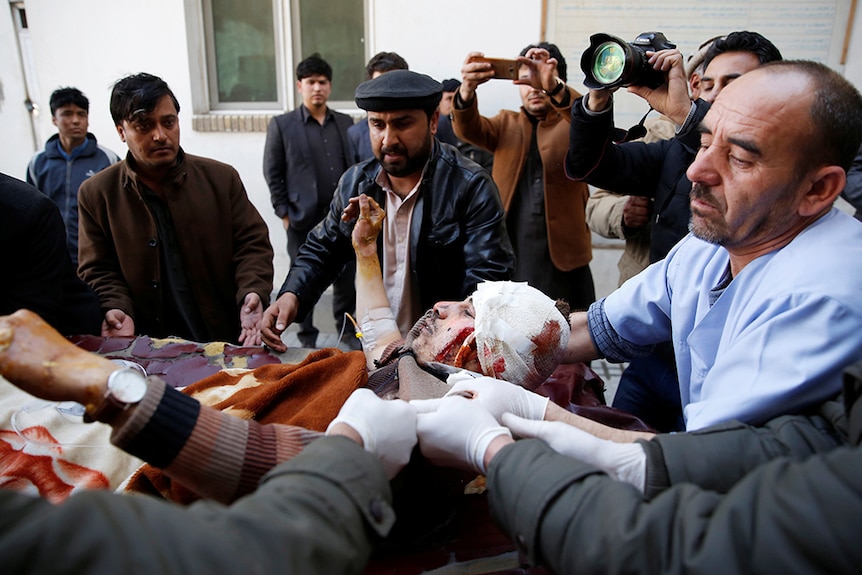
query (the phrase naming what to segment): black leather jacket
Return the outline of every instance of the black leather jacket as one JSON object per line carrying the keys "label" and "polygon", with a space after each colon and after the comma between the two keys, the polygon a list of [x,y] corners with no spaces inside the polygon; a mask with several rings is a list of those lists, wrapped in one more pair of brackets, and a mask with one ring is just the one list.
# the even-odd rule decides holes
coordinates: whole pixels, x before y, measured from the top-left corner
{"label": "black leather jacket", "polygon": [[569,149],[566,159],[566,172],[569,177],[615,193],[650,197],[654,199],[650,244],[650,263],[663,259],[672,247],[687,234],[690,217],[689,199],[691,183],[686,176],[686,170],[693,161],[700,144],[700,133],[695,129],[710,107],[708,103],[698,99],[696,110],[685,131],[674,138],[646,144],[640,141],[613,144],[614,122],[612,110],[594,115],[585,112],[582,100],[578,100],[573,104]]}
{"label": "black leather jacket", "polygon": [[[465,299],[482,280],[509,280],[515,262],[505,224],[505,216],[497,187],[486,171],[460,154],[454,147],[434,139],[431,157],[421,183],[410,229],[410,258],[412,286],[423,309],[429,309],[436,301]],[[373,198],[385,209],[386,194],[375,181],[380,166],[375,158],[352,166],[342,175],[325,219],[310,232],[279,293],[293,292],[299,299],[298,322],[304,318],[346,263],[356,257],[350,240],[354,222],[341,222],[341,214],[349,199],[364,193]],[[378,250],[382,263],[382,233],[378,240]]]}

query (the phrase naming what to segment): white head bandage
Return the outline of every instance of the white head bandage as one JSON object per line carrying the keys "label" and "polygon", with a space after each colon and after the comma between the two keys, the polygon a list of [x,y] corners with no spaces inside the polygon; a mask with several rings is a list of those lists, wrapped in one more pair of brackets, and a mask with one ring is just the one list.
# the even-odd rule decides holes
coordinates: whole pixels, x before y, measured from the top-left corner
{"label": "white head bandage", "polygon": [[497,281],[480,283],[472,297],[475,313],[475,335],[480,365],[485,374],[517,384],[529,389],[537,388],[556,368],[567,345],[570,333],[568,321],[556,307],[555,302],[540,291],[522,282]]}

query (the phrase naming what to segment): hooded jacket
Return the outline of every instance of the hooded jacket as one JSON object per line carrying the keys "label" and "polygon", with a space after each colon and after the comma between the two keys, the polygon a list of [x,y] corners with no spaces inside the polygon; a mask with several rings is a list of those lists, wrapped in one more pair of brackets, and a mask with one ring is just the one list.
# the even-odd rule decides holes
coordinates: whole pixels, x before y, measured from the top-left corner
{"label": "hooded jacket", "polygon": [[32,158],[27,169],[26,181],[48,196],[59,208],[66,230],[66,244],[73,263],[78,264],[78,211],[77,196],[79,187],[86,179],[107,167],[118,162],[119,158],[116,153],[98,144],[95,135],[88,133],[83,147],[74,151],[74,155],[69,159],[61,150],[58,133],[47,140],[44,150],[37,152]]}

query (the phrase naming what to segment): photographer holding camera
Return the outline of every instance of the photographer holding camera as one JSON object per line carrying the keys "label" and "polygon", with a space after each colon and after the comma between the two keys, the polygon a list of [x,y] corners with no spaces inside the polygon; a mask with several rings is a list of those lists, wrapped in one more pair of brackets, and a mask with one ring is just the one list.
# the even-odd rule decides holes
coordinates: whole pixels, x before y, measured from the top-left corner
{"label": "photographer holding camera", "polygon": [[[677,49],[651,50],[642,44],[639,50],[633,50],[620,78],[600,75],[611,68],[599,68],[603,49],[608,43],[593,43],[585,54],[582,67],[589,76],[584,84],[591,85],[590,93],[573,105],[569,149],[566,160],[566,172],[570,177],[616,193],[642,195],[653,199],[653,216],[650,237],[650,264],[662,260],[674,245],[688,233],[690,217],[689,198],[692,185],[685,172],[693,160],[700,144],[700,135],[696,128],[721,90],[738,77],[768,62],[782,59],[779,50],[767,39],[755,32],[738,31],[714,41],[705,58],[699,98],[692,102],[689,95],[682,54]],[[651,355],[633,360],[623,373],[613,404],[666,431],[682,430],[680,393],[673,350],[669,342],[658,345]],[[640,142],[612,143],[619,131],[614,128],[612,92],[620,85],[628,85],[629,91],[645,99],[651,107],[668,117],[678,126],[676,138],[647,144]],[[654,42],[656,38],[643,33],[636,42],[644,37]],[[639,84],[627,84],[632,77]]]}
{"label": "photographer holding camera", "polygon": [[678,127],[676,139],[647,145],[629,141],[613,147],[608,146],[616,134],[613,122],[612,94],[619,84],[606,88],[597,82],[585,81],[591,88],[589,94],[573,106],[569,148],[565,168],[570,177],[613,192],[630,193],[634,190],[655,200],[650,259],[651,263],[663,259],[671,248],[687,233],[690,214],[688,205],[691,183],[685,176],[685,170],[692,161],[700,143],[699,133],[695,129],[720,91],[737,77],[768,62],[781,59],[781,54],[771,42],[758,33],[743,31],[732,33],[714,43],[706,56],[699,98],[694,103],[690,100],[682,55],[676,48],[644,52],[652,69],[664,74],[664,82],[656,86],[652,76],[641,76],[646,83],[628,85],[628,91],[645,99],[651,107],[674,121]]}

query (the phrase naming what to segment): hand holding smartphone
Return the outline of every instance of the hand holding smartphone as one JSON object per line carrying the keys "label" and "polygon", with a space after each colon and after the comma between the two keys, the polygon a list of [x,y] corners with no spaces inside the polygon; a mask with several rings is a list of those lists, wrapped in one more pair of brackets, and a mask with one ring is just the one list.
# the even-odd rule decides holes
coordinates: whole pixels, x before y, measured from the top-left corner
{"label": "hand holding smartphone", "polygon": [[483,62],[491,64],[491,68],[494,72],[494,79],[516,80],[518,77],[519,64],[517,60],[513,59],[492,58],[480,56],[474,56],[470,58],[470,62]]}

